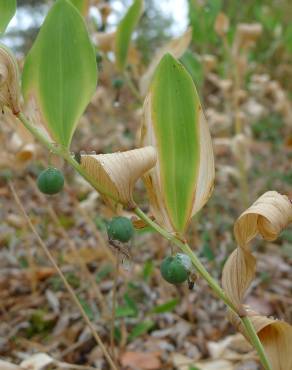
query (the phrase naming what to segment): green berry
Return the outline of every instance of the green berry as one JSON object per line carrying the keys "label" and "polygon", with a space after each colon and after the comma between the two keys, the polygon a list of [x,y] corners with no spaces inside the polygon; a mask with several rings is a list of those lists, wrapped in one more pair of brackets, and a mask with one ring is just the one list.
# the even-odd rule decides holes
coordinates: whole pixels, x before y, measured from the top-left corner
{"label": "green berry", "polygon": [[112,85],[115,89],[119,89],[123,86],[124,82],[125,81],[121,78],[114,78],[112,81]]}
{"label": "green berry", "polygon": [[115,217],[109,222],[108,227],[108,231],[107,229],[109,239],[113,240],[117,240],[124,243],[129,241],[133,236],[134,232],[134,228],[131,221],[128,218],[124,217]]}
{"label": "green berry", "polygon": [[179,253],[174,256],[170,256],[165,258],[162,262],[160,269],[163,278],[168,282],[172,284],[180,284],[184,282],[188,279],[191,269],[192,264],[190,258],[184,254]]}
{"label": "green berry", "polygon": [[59,192],[63,189],[64,183],[64,177],[62,173],[59,169],[51,167],[49,167],[40,173],[37,180],[37,185],[39,189],[42,193],[49,194],[51,195]]}

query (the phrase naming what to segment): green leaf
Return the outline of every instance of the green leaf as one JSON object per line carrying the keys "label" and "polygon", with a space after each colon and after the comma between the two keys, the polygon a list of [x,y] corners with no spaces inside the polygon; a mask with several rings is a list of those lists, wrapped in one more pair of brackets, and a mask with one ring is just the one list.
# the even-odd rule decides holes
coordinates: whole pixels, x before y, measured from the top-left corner
{"label": "green leaf", "polygon": [[121,71],[125,69],[127,62],[128,52],[132,34],[138,22],[143,10],[143,0],[134,0],[134,2],[120,22],[117,28],[115,42],[115,48],[116,62],[117,68]]}
{"label": "green leaf", "polygon": [[70,1],[79,11],[84,17],[87,13],[89,5],[89,1],[87,0],[70,0]]}
{"label": "green leaf", "polygon": [[129,341],[131,341],[136,338],[148,332],[155,324],[152,320],[146,320],[148,321],[144,321],[136,325],[132,330],[128,338]]}
{"label": "green leaf", "polygon": [[116,309],[116,315],[115,313],[116,318],[129,317],[136,317],[137,314],[135,310],[133,310],[133,308],[127,305],[125,306],[118,306]]}
{"label": "green leaf", "polygon": [[154,118],[154,129],[157,135],[159,154],[162,166],[161,173],[164,189],[164,194],[168,210],[171,214],[173,223],[178,230],[182,230],[186,222],[192,206],[193,186],[198,173],[199,159],[199,138],[197,124],[197,112],[199,108],[199,99],[195,91],[191,80],[189,76],[178,62],[168,53],[162,60],[158,67],[152,86],[152,110]]}
{"label": "green leaf", "polygon": [[78,299],[85,312],[89,319],[90,320],[92,321],[94,318],[94,314],[88,303],[82,298],[78,297]]}
{"label": "green leaf", "polygon": [[196,86],[201,87],[204,79],[204,72],[203,67],[201,63],[196,54],[193,53],[189,50],[187,50],[180,59],[180,60],[192,77],[194,82],[195,82]]}
{"label": "green leaf", "polygon": [[208,232],[209,231],[204,231],[202,235],[203,246],[202,247],[201,254],[210,261],[210,262],[215,260],[215,256],[213,251],[210,246],[210,236]]}
{"label": "green leaf", "polygon": [[215,43],[218,37],[214,29],[214,25],[216,18],[222,7],[222,0],[207,0],[203,2],[189,0],[189,12],[190,22],[192,26],[193,30],[193,39],[195,43],[203,46],[204,48],[209,43]]}
{"label": "green leaf", "polygon": [[106,265],[101,267],[98,271],[95,278],[96,282],[99,283],[113,271],[113,266],[108,264]]}
{"label": "green leaf", "polygon": [[143,278],[146,282],[149,281],[150,278],[154,270],[154,264],[152,260],[149,260],[145,262],[143,269]]}
{"label": "green leaf", "polygon": [[10,21],[14,15],[16,11],[16,5],[17,7],[16,0],[0,0],[0,34],[4,32]]}
{"label": "green leaf", "polygon": [[153,308],[151,311],[153,313],[163,313],[171,311],[179,304],[179,299],[175,298],[177,299],[173,299],[166,302]]}
{"label": "green leaf", "polygon": [[135,302],[129,295],[129,294],[126,293],[124,296],[124,300],[127,305],[132,309],[133,313],[135,313],[135,316],[138,316],[138,311],[139,311],[137,306]]}
{"label": "green leaf", "polygon": [[26,104],[36,104],[40,112],[42,122],[55,141],[60,144],[69,147],[75,129],[79,120],[95,91],[97,79],[97,70],[94,50],[89,37],[83,18],[74,6],[68,0],[58,0],[53,6],[49,12],[33,46],[28,55],[25,62],[22,80],[22,88]]}
{"label": "green leaf", "polygon": [[144,125],[142,131],[141,145],[152,145],[156,147],[158,158],[156,166],[145,176],[145,183],[149,196],[153,214],[157,221],[169,230],[184,232],[192,217],[207,201],[212,191],[214,178],[214,160],[209,130],[203,114],[199,98],[193,80],[182,64],[173,58],[170,54],[166,54],[162,59],[157,68],[147,97],[144,106]]}

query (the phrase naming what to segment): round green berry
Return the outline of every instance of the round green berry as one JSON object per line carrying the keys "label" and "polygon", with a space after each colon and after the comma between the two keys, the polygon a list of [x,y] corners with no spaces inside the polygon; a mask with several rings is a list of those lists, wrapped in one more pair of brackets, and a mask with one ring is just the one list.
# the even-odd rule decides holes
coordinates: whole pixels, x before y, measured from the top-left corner
{"label": "round green berry", "polygon": [[59,192],[63,189],[64,183],[64,177],[62,173],[59,169],[51,167],[49,167],[40,173],[37,179],[37,185],[40,191],[43,193],[51,195]]}
{"label": "round green berry", "polygon": [[174,256],[170,256],[165,258],[162,262],[160,268],[161,273],[163,278],[168,282],[172,284],[180,284],[184,282],[188,279],[191,269],[192,264],[190,258],[184,254],[179,253]]}
{"label": "round green berry", "polygon": [[112,86],[116,89],[121,89],[122,85],[123,87],[124,81],[122,78],[114,78],[112,81]]}
{"label": "round green berry", "polygon": [[124,217],[115,217],[109,222],[108,227],[108,231],[107,229],[109,239],[113,240],[117,240],[124,243],[129,241],[133,236],[134,232],[134,228],[131,221],[128,218]]}

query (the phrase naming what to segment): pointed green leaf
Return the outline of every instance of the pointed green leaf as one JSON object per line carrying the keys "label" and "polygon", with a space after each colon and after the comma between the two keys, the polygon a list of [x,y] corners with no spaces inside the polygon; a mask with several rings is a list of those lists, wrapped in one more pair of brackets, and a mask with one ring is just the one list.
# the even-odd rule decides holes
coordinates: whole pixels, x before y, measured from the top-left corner
{"label": "pointed green leaf", "polygon": [[72,4],[76,7],[83,16],[85,16],[87,13],[89,5],[89,0],[70,0]]}
{"label": "pointed green leaf", "polygon": [[23,93],[26,103],[32,101],[36,103],[42,118],[42,122],[56,142],[68,147],[79,119],[89,102],[96,88],[97,74],[97,69],[95,55],[83,18],[75,7],[68,0],[58,0],[53,6],[49,12],[33,46],[25,61],[22,80]]}
{"label": "pointed green leaf", "polygon": [[4,32],[9,23],[11,19],[14,15],[16,11],[16,0],[0,0],[0,34]]}
{"label": "pointed green leaf", "polygon": [[190,74],[192,77],[197,87],[201,88],[204,78],[204,71],[203,66],[197,55],[193,53],[189,50],[187,50],[182,56],[180,59],[181,62]]}
{"label": "pointed green leaf", "polygon": [[184,231],[191,218],[206,202],[210,195],[213,186],[214,174],[214,163],[212,147],[209,131],[205,120],[197,91],[191,77],[182,64],[167,53],[162,59],[157,68],[148,94],[144,106],[144,126],[142,132],[142,145],[148,144],[155,146],[158,154],[158,160],[156,165],[145,178],[145,183],[149,194],[152,212],[158,222],[167,228],[180,232]]}
{"label": "pointed green leaf", "polygon": [[116,64],[119,70],[124,70],[125,66],[126,68],[128,52],[132,34],[136,26],[143,11],[143,0],[134,0],[134,2],[120,22],[117,28],[116,34],[115,45]]}
{"label": "pointed green leaf", "polygon": [[128,338],[129,342],[140,336],[144,335],[145,334],[151,329],[154,327],[155,323],[151,320],[147,320],[139,323],[135,326],[133,328]]}
{"label": "pointed green leaf", "polygon": [[150,311],[153,313],[163,313],[172,311],[180,302],[178,298],[174,298],[176,299],[172,299],[162,304],[156,306]]}
{"label": "pointed green leaf", "polygon": [[162,170],[161,174],[166,202],[167,207],[172,216],[173,222],[180,231],[183,228],[191,211],[193,192],[193,185],[198,174],[199,156],[198,114],[199,104],[199,100],[190,77],[179,63],[168,53],[158,67],[152,86],[152,107],[154,128],[158,142],[159,154],[162,166]]}

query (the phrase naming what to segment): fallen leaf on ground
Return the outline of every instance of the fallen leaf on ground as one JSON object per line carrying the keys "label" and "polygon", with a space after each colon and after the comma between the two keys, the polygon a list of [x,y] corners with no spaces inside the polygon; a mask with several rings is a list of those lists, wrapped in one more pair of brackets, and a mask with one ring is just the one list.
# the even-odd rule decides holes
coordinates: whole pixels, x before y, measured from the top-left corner
{"label": "fallen leaf on ground", "polygon": [[130,351],[124,353],[121,358],[121,362],[122,366],[134,367],[135,369],[148,370],[152,370],[161,369],[161,362],[159,358],[159,353],[155,352],[143,353],[145,352],[134,352]]}

